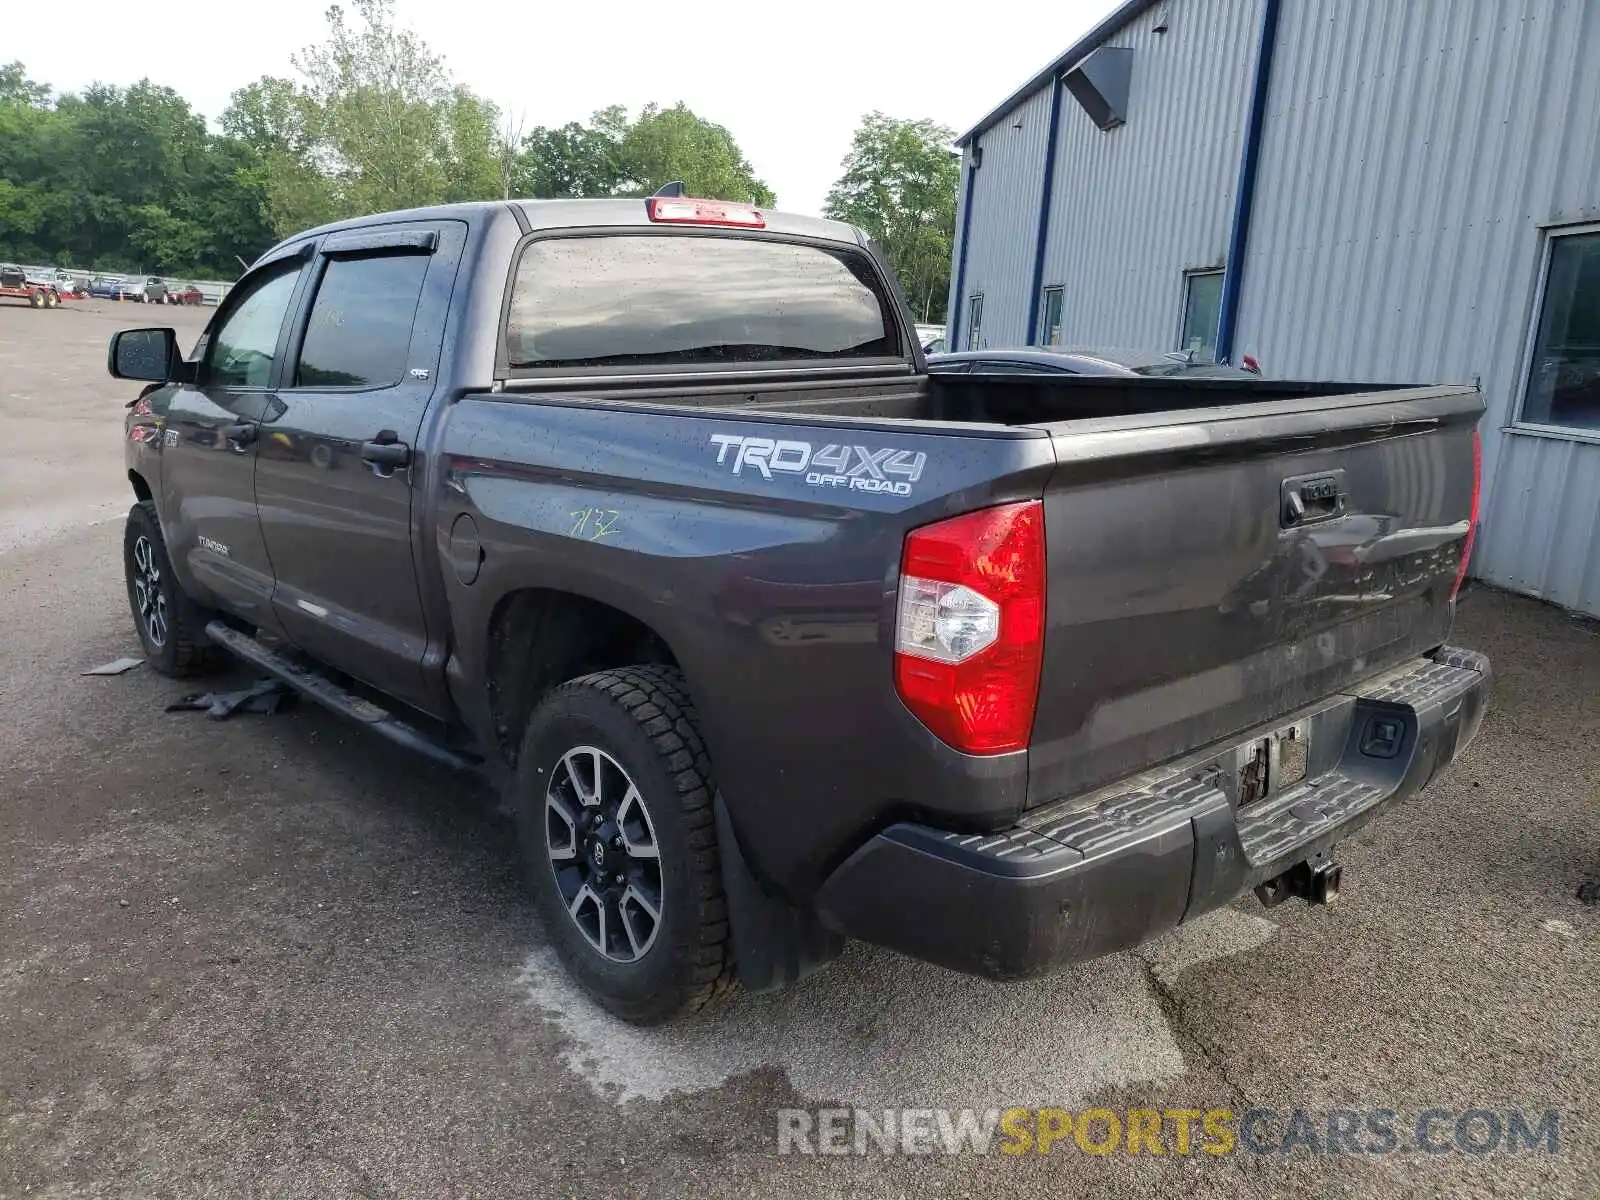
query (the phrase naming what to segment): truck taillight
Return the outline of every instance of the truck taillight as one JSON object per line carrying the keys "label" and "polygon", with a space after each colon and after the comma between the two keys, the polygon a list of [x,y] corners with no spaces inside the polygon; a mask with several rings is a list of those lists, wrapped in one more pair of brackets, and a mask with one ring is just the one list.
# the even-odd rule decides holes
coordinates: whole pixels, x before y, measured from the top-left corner
{"label": "truck taillight", "polygon": [[1480,519],[1482,472],[1482,459],[1481,436],[1479,430],[1474,428],[1472,435],[1473,480],[1470,507],[1469,527],[1463,546],[1449,600],[1454,603],[1466,577]]}
{"label": "truck taillight", "polygon": [[895,678],[898,694],[911,712],[946,743],[968,754],[997,754],[1027,747],[1034,718],[1042,660],[1046,590],[1046,566],[1043,507],[1037,499],[975,511],[911,531],[904,542],[896,621]]}
{"label": "truck taillight", "polygon": [[655,196],[646,199],[648,219],[660,223],[708,225],[753,228],[765,228],[765,218],[760,210],[749,205],[721,201],[676,197]]}

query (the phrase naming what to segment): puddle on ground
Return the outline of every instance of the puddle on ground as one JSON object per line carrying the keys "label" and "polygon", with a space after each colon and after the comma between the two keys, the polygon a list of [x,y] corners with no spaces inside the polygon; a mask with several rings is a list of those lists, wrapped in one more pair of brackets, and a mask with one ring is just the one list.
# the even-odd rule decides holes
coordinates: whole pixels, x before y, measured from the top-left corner
{"label": "puddle on ground", "polygon": [[593,1004],[567,976],[552,948],[544,945],[531,954],[519,979],[533,1003],[553,1018],[571,1040],[562,1060],[600,1093],[619,1102],[714,1089],[734,1076],[776,1065],[804,1098],[869,1108],[889,1106],[974,1107],[1057,1104],[1068,1106],[1101,1089],[1140,1082],[1169,1082],[1185,1073],[1184,1061],[1145,967],[1165,986],[1195,966],[1252,948],[1270,938],[1278,927],[1271,921],[1223,908],[1129,954],[1112,955],[1041,979],[1000,984],[957,974],[856,942],[836,962],[792,989],[772,996],[740,996],[704,1017],[664,1028],[640,1029],[623,1023]]}

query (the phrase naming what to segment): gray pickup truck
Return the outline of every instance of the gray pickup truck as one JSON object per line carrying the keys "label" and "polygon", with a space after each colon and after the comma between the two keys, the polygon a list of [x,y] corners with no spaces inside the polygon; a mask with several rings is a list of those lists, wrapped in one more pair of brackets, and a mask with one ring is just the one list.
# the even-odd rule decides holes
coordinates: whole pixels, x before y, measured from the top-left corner
{"label": "gray pickup truck", "polygon": [[224,649],[398,743],[498,778],[516,810],[532,893],[566,965],[598,1001],[628,1020],[656,1023],[700,1008],[737,982],[760,991],[800,978],[854,936],[957,969],[1003,979],[1131,946],[1253,888],[1265,899],[1327,900],[1340,883],[1334,844],[1431,780],[1478,730],[1490,682],[1485,658],[1446,644],[1477,518],[1479,393],[1472,387],[1384,387],[1267,380],[928,375],[909,312],[880,256],[856,228],[718,202],[657,198],[466,204],[351,220],[292,237],[263,256],[232,290],[186,358],[169,329],[123,331],[110,344],[111,374],[150,383],[127,418],[127,588],[144,650],[161,672],[186,675]]}

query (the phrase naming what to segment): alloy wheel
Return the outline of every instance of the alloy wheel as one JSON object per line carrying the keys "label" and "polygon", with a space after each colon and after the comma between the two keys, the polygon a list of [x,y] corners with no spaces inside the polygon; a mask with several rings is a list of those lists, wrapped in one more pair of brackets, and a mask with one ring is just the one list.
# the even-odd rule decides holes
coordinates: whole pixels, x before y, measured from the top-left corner
{"label": "alloy wheel", "polygon": [[653,824],[642,794],[623,766],[603,749],[581,744],[566,751],[550,772],[545,797],[545,842],[551,867],[566,910],[591,947],[613,963],[635,963],[651,949],[661,924],[663,905],[661,861]]}
{"label": "alloy wheel", "polygon": [[169,630],[166,598],[162,586],[162,577],[154,546],[147,536],[141,535],[135,541],[133,549],[133,585],[138,608],[139,618],[152,645],[158,648],[165,647]]}

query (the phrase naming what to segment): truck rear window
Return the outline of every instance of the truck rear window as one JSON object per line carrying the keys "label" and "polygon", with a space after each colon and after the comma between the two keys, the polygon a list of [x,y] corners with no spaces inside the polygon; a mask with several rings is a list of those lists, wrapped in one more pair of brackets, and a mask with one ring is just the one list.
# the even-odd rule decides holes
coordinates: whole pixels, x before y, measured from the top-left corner
{"label": "truck rear window", "polygon": [[516,271],[506,333],[508,361],[513,368],[544,368],[748,363],[800,359],[855,359],[897,356],[900,352],[891,311],[866,256],[799,243],[702,235],[628,234],[546,238],[527,245]]}

